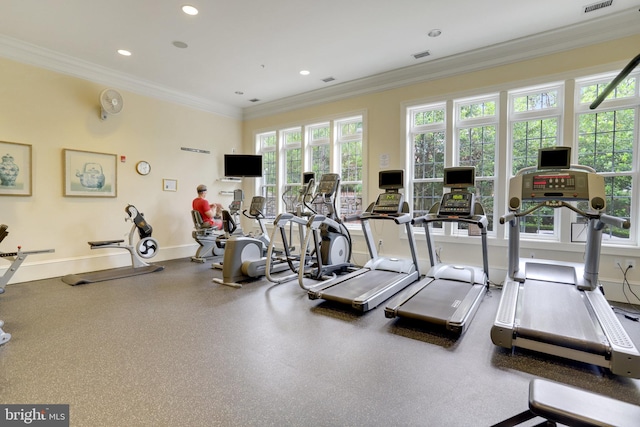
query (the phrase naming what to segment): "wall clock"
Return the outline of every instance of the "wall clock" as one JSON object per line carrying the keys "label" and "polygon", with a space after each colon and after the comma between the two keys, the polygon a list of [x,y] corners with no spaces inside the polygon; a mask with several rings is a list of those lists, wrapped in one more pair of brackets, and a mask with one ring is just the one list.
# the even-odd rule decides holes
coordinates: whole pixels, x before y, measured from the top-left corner
{"label": "wall clock", "polygon": [[138,174],[143,175],[148,175],[150,172],[151,168],[150,164],[146,161],[139,161],[136,165],[136,170]]}

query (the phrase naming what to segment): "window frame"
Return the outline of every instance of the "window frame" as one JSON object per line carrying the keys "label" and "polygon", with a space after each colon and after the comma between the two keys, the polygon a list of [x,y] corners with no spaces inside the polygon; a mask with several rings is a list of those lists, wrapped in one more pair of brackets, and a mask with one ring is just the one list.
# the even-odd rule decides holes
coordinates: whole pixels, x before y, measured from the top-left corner
{"label": "window frame", "polygon": [[[551,119],[555,119],[557,124],[555,137],[556,145],[562,145],[564,133],[565,87],[565,82],[552,82],[547,84],[531,86],[508,91],[507,112],[507,165],[508,177],[505,184],[508,192],[509,181],[514,175],[514,145],[513,141],[514,125],[520,123]],[[529,233],[521,231],[520,236],[521,240],[562,242],[562,228],[563,218],[570,214],[559,209],[553,209],[553,233]],[[519,98],[538,95],[543,92],[549,92],[557,90],[556,100],[557,106],[538,109],[528,109],[524,111],[516,111],[517,99]]]}
{"label": "window frame", "polygon": [[[606,231],[603,235],[603,246],[620,247],[638,247],[638,235],[639,225],[634,219],[639,218],[640,212],[640,156],[640,72],[636,71],[629,74],[625,80],[635,78],[635,87],[632,95],[618,98],[611,98],[616,95],[617,89],[612,92],[594,111],[590,109],[591,100],[582,101],[582,89],[590,85],[601,84],[605,87],[618,73],[605,73],[576,79],[574,94],[574,126],[575,132],[573,144],[574,150],[574,159],[578,159],[580,139],[583,134],[580,130],[580,119],[582,115],[607,113],[615,111],[632,109],[635,113],[633,131],[631,170],[618,172],[612,171],[598,171],[606,179],[610,177],[631,177],[632,188],[630,198],[630,210],[629,214],[631,225],[628,239],[621,239],[607,238]],[[576,214],[572,214],[572,222],[579,222]],[[605,211],[609,214],[609,199]]]}
{"label": "window frame", "polygon": [[[266,151],[260,143],[260,138],[265,135],[276,135],[277,145],[275,149],[277,170],[275,190],[275,214],[270,209],[267,214],[267,218],[271,218],[284,211],[285,207],[282,197],[288,187],[292,185],[301,185],[303,173],[314,170],[312,155],[313,148],[329,145],[329,173],[341,173],[341,144],[351,142],[357,138],[361,143],[361,181],[341,181],[341,187],[346,184],[360,184],[362,191],[362,199],[366,201],[366,194],[364,178],[367,169],[366,126],[366,111],[359,111],[348,114],[344,114],[320,119],[307,123],[285,126],[275,126],[269,129],[254,132],[254,138],[257,155],[263,152],[271,152],[271,147]],[[285,144],[286,132],[300,129],[301,135],[301,140],[299,145],[301,150],[301,170],[299,183],[287,183],[286,168],[286,150],[296,148],[296,144]],[[360,134],[338,139],[338,123],[357,122],[362,122]],[[313,130],[328,127],[328,137],[313,139]],[[264,194],[265,189],[264,178],[256,180],[256,194]],[[347,228],[356,230],[360,228],[357,223],[346,223]],[[336,199],[337,212],[341,212],[340,193]],[[361,210],[367,206],[360,206]],[[320,176],[316,176],[317,181]]]}

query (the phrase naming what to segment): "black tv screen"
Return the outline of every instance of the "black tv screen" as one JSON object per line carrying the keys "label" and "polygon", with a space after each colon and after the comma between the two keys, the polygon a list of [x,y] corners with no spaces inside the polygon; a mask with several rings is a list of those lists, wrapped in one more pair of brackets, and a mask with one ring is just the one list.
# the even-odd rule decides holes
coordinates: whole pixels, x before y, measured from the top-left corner
{"label": "black tv screen", "polygon": [[475,167],[454,167],[450,168],[444,168],[444,179],[443,186],[450,188],[462,188],[464,189],[475,186]]}
{"label": "black tv screen", "polygon": [[404,170],[388,170],[384,171],[379,171],[379,189],[399,189],[403,188],[404,180]]}
{"label": "black tv screen", "polygon": [[262,156],[260,155],[224,154],[224,177],[262,177]]}
{"label": "black tv screen", "polygon": [[313,172],[307,172],[303,173],[303,184],[308,184],[310,181],[315,179],[315,173]]}
{"label": "black tv screen", "polygon": [[555,146],[557,147],[543,148],[539,150],[538,163],[538,169],[570,169],[571,153],[571,147],[561,146]]}

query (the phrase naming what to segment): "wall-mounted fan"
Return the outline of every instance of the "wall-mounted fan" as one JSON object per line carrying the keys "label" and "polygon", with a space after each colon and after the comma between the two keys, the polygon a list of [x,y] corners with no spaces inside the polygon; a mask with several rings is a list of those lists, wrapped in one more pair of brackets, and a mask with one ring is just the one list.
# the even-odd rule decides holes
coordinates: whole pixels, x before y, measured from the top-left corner
{"label": "wall-mounted fan", "polygon": [[120,93],[115,90],[111,89],[106,89],[101,92],[99,99],[101,108],[101,119],[105,121],[109,114],[117,114],[121,112],[123,107],[123,99]]}

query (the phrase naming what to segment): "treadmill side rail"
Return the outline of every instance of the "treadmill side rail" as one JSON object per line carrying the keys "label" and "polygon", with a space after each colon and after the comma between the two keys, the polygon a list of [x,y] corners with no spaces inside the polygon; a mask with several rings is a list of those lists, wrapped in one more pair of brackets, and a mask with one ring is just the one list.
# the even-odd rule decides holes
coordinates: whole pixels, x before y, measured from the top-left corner
{"label": "treadmill side rail", "polygon": [[491,339],[494,344],[506,348],[511,349],[513,345],[514,330],[515,316],[519,289],[520,285],[517,281],[505,280],[499,305],[494,324],[491,330]]}
{"label": "treadmill side rail", "polygon": [[599,290],[593,291],[584,291],[586,296],[595,312],[611,348],[611,357],[609,369],[615,374],[635,378],[640,378],[640,354],[638,350],[611,308],[608,302]]}
{"label": "treadmill side rail", "polygon": [[483,298],[486,293],[487,289],[484,285],[474,284],[463,300],[449,320],[446,325],[446,329],[461,334],[464,332],[475,315]]}
{"label": "treadmill side rail", "polygon": [[360,296],[354,299],[352,303],[353,308],[363,312],[365,312],[375,308],[383,302],[389,299],[390,295],[394,295],[419,279],[419,272],[413,271],[400,279],[382,288],[375,288]]}

